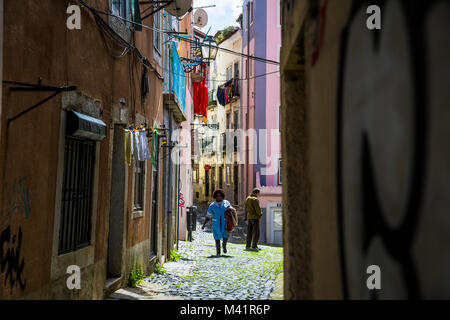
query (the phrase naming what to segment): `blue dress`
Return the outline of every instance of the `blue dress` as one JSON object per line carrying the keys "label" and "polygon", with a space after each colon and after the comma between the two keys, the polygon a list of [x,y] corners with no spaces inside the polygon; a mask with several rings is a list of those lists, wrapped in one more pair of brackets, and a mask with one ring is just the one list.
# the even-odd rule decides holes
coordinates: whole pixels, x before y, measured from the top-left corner
{"label": "blue dress", "polygon": [[228,238],[228,234],[226,230],[226,223],[225,212],[228,207],[231,206],[230,202],[226,200],[223,200],[220,206],[216,201],[211,203],[209,207],[207,212],[209,217],[212,221],[212,227],[213,235],[215,240],[220,240],[223,238]]}

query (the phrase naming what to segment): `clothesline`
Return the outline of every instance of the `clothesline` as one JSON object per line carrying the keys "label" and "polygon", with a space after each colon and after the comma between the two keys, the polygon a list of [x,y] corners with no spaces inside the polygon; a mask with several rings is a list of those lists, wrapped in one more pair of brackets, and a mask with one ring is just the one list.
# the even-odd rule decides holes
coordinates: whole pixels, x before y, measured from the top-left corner
{"label": "clothesline", "polygon": [[222,85],[217,86],[217,99],[220,105],[224,106],[229,103],[234,96],[239,96],[239,82],[235,79],[231,79]]}
{"label": "clothesline", "polygon": [[[156,151],[157,146],[156,142],[158,134],[158,128],[153,126],[149,127],[142,125],[140,126],[135,126],[125,127],[121,126],[125,133],[124,136],[124,155],[125,161],[130,167],[132,162],[132,157],[137,161],[145,161],[151,158],[152,162],[152,166],[156,164],[157,150]],[[151,156],[148,147],[147,133],[151,131],[152,137],[152,154]]]}

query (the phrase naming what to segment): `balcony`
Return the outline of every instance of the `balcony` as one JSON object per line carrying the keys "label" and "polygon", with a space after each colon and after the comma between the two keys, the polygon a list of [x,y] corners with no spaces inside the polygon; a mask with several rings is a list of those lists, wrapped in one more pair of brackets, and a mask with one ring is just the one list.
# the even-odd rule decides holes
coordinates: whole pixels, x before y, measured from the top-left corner
{"label": "balcony", "polygon": [[179,55],[178,54],[175,42],[169,41],[164,57],[165,61],[163,89],[163,101],[173,113],[176,121],[180,123],[186,120],[185,110],[186,90],[186,79]]}

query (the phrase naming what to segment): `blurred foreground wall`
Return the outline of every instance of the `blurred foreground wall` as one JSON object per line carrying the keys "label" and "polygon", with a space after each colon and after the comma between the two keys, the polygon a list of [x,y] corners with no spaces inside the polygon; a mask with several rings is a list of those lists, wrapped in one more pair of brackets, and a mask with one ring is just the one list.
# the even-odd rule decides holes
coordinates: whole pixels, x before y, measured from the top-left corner
{"label": "blurred foreground wall", "polygon": [[[449,213],[450,195],[450,94],[447,77],[450,73],[450,1],[387,1],[316,0],[304,1],[282,0],[283,38],[281,58],[282,94],[283,205],[285,257],[285,298],[292,299],[377,298],[381,299],[428,298],[450,298],[450,217]],[[369,265],[378,265],[381,270],[381,290],[367,290],[366,281],[369,276],[366,272]],[[365,23],[371,15],[366,13],[368,6],[376,3],[381,9],[381,30],[369,30]]]}

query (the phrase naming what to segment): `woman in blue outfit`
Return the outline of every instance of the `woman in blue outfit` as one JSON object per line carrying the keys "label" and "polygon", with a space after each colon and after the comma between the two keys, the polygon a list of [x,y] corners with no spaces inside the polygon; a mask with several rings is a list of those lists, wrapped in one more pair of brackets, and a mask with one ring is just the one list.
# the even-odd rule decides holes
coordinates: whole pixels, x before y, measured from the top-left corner
{"label": "woman in blue outfit", "polygon": [[220,189],[213,192],[213,197],[216,200],[210,204],[208,209],[206,218],[201,228],[204,229],[206,224],[209,220],[212,220],[212,226],[213,236],[216,242],[216,246],[217,256],[220,256],[220,241],[222,238],[223,251],[226,255],[227,251],[226,246],[228,238],[228,234],[226,228],[226,223],[225,212],[227,208],[231,206],[230,202],[224,199],[225,197],[224,191]]}

